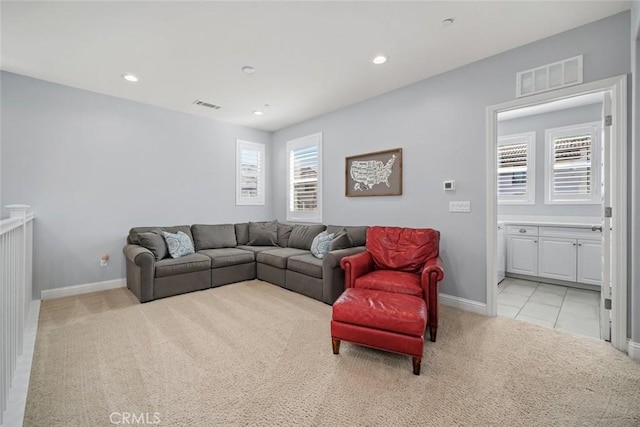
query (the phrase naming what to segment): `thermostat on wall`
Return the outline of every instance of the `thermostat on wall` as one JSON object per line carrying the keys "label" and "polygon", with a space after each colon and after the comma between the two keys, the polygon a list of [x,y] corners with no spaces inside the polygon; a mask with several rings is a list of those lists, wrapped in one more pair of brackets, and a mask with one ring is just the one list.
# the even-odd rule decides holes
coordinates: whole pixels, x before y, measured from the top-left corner
{"label": "thermostat on wall", "polygon": [[453,180],[447,180],[449,181],[444,181],[444,187],[443,187],[445,191],[454,191],[455,189],[455,181]]}

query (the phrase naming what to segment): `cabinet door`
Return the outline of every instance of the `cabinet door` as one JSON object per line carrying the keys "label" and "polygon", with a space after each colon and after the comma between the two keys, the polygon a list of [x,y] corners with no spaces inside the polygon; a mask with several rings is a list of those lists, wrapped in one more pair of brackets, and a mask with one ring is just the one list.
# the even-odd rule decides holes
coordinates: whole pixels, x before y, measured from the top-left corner
{"label": "cabinet door", "polygon": [[577,261],[578,265],[577,272],[577,282],[596,285],[600,286],[602,278],[602,265],[603,261],[602,244],[600,240],[586,240],[578,239],[578,250]]}
{"label": "cabinet door", "polygon": [[538,238],[534,236],[509,235],[508,239],[507,250],[507,271],[513,273],[523,274],[536,276],[538,271],[538,246],[537,242]]}
{"label": "cabinet door", "polygon": [[539,253],[538,276],[562,280],[572,281],[576,282],[576,266],[577,240],[569,238],[549,237],[539,237]]}

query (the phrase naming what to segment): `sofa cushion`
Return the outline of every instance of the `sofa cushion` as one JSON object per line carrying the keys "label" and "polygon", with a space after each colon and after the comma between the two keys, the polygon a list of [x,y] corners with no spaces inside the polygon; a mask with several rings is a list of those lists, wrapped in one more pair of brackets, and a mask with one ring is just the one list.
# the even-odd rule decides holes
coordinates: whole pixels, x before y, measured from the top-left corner
{"label": "sofa cushion", "polygon": [[249,222],[249,240],[248,245],[265,246],[273,246],[277,245],[277,220],[266,222]]}
{"label": "sofa cushion", "polygon": [[279,249],[268,250],[257,253],[256,258],[257,262],[264,264],[270,265],[277,268],[286,269],[287,265],[287,261],[289,257],[297,255],[309,254],[309,251],[293,248],[277,248]]}
{"label": "sofa cushion", "polygon": [[423,297],[423,291],[419,275],[407,272],[388,270],[375,270],[355,279],[355,288],[370,289],[388,292],[408,294],[414,296]]}
{"label": "sofa cushion", "polygon": [[180,225],[178,226],[161,226],[139,227],[134,227],[130,229],[128,239],[130,244],[135,244],[140,245],[138,234],[142,232],[157,231],[162,235],[162,231],[166,231],[170,233],[176,233],[179,231],[181,231],[188,235],[193,242],[193,237],[191,233],[191,226],[187,225]]}
{"label": "sofa cushion", "polygon": [[182,257],[174,259],[172,258],[168,258],[158,261],[155,265],[155,276],[156,278],[171,276],[205,270],[211,269],[211,258],[195,252],[194,254],[186,255]]}
{"label": "sofa cushion", "polygon": [[236,233],[236,238],[238,246],[239,245],[246,245],[249,241],[249,223],[239,223],[234,225]]}
{"label": "sofa cushion", "polygon": [[288,244],[293,227],[292,225],[277,223],[277,242],[278,246],[283,247],[288,247]]}
{"label": "sofa cushion", "polygon": [[211,267],[216,268],[254,262],[255,256],[253,252],[235,248],[220,248],[218,249],[210,249],[199,251],[198,253],[208,256],[211,260]]}
{"label": "sofa cushion", "polygon": [[306,254],[302,255],[298,255],[290,257],[287,262],[287,269],[293,271],[313,277],[322,279],[323,275],[322,269],[323,263],[322,259],[317,258],[311,254]]}
{"label": "sofa cushion", "polygon": [[311,250],[312,255],[317,258],[322,259],[329,251],[329,246],[335,234],[330,234],[326,231],[323,231],[316,236],[312,241]]}
{"label": "sofa cushion", "polygon": [[276,246],[256,246],[240,245],[236,248],[241,249],[252,252],[256,254],[263,251],[270,250],[274,250],[279,248]]}
{"label": "sofa cushion", "polygon": [[198,224],[194,224],[191,228],[196,251],[207,249],[230,248],[235,248],[237,244],[235,226],[232,224],[210,225]]}
{"label": "sofa cushion", "polygon": [[344,228],[352,241],[352,246],[365,246],[366,242],[366,235],[368,226],[343,226],[329,225],[326,230],[330,233],[337,233]]}
{"label": "sofa cushion", "polygon": [[139,245],[151,251],[157,261],[166,258],[168,255],[168,251],[165,240],[160,231],[154,230],[155,231],[144,232],[138,233]]}
{"label": "sofa cushion", "polygon": [[345,249],[353,247],[353,242],[349,235],[348,235],[346,231],[342,231],[337,233],[331,241],[329,247],[329,251]]}
{"label": "sofa cushion", "polygon": [[169,253],[172,258],[179,258],[191,254],[195,252],[191,238],[185,233],[181,231],[179,231],[175,234],[163,231],[163,235],[165,239]]}
{"label": "sofa cushion", "polygon": [[288,247],[306,250],[310,250],[314,238],[325,229],[325,225],[300,225],[296,224],[298,225],[294,225],[288,243]]}

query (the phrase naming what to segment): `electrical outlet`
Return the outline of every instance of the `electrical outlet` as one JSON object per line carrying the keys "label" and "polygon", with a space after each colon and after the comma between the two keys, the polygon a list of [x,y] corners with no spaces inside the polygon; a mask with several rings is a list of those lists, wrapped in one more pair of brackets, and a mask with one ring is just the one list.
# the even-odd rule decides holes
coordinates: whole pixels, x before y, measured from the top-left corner
{"label": "electrical outlet", "polygon": [[102,267],[106,267],[108,264],[108,260],[101,259],[100,262],[100,266]]}
{"label": "electrical outlet", "polygon": [[451,201],[449,205],[449,211],[452,212],[457,212],[466,213],[470,212],[470,201]]}

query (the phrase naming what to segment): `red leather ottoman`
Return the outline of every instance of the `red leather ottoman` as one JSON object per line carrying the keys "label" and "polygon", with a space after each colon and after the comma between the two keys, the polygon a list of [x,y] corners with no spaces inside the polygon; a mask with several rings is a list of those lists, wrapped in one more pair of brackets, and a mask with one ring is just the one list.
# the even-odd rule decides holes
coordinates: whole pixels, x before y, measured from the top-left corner
{"label": "red leather ottoman", "polygon": [[424,343],[424,334],[427,323],[427,309],[424,299],[406,294],[394,293],[376,290],[357,288],[347,288],[333,305],[333,311],[331,325],[331,331],[333,350],[333,354],[339,354],[340,341],[342,340],[383,350],[412,356],[413,362],[413,373],[419,376]]}

